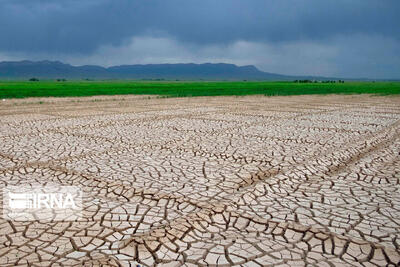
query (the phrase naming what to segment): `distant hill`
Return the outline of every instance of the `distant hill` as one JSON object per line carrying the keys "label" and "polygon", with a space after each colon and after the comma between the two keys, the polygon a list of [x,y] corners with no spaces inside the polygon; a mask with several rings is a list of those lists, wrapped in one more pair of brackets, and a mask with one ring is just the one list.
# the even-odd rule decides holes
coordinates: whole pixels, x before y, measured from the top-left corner
{"label": "distant hill", "polygon": [[57,61],[29,61],[28,60],[15,62],[0,62],[0,79],[28,79],[33,77],[41,79],[55,79],[59,78],[72,79],[141,79],[190,80],[283,80],[306,79],[336,79],[330,78],[306,76],[290,76],[260,71],[256,67],[251,65],[245,66],[239,66],[232,64],[219,63],[217,64],[210,63],[200,64],[158,64],[136,65],[128,65],[114,66],[106,68],[99,66],[92,65],[74,66]]}

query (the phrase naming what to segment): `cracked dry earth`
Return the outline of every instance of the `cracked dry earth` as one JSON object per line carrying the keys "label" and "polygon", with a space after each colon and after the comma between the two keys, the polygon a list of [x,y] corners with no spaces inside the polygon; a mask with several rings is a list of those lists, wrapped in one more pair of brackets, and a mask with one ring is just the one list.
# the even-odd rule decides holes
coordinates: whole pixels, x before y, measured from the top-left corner
{"label": "cracked dry earth", "polygon": [[69,222],[0,220],[0,266],[232,266],[398,266],[400,261],[400,97],[365,96],[228,97],[170,98],[165,99],[135,96],[51,99],[6,100],[0,103],[0,187],[36,184],[78,185],[84,193],[82,219]]}

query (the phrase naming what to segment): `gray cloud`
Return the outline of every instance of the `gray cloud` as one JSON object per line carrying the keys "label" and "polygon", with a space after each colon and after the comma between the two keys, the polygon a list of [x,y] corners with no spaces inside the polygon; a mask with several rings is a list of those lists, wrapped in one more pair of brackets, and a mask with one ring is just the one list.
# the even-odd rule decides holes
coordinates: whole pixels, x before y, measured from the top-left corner
{"label": "gray cloud", "polygon": [[166,62],[200,62],[221,60],[225,62],[254,64],[264,70],[289,74],[307,74],[386,77],[399,77],[400,65],[399,61],[400,21],[400,0],[338,0],[332,1],[310,0],[201,0],[135,0],[1,0],[0,5],[0,25],[2,37],[0,39],[0,60],[14,58],[40,59],[44,58],[66,60],[72,63],[95,63],[100,65]]}

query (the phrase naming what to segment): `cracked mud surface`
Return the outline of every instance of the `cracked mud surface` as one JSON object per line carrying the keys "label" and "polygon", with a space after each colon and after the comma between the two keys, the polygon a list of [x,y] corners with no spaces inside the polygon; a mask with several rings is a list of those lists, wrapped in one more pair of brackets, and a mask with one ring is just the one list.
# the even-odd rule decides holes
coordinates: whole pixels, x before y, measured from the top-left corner
{"label": "cracked mud surface", "polygon": [[395,266],[400,264],[400,97],[338,96],[173,98],[163,99],[134,96],[48,99],[41,104],[36,100],[10,100],[0,103],[0,187],[50,183],[79,186],[84,191],[82,220],[69,222],[15,221],[0,219],[0,266],[137,266],[228,266],[232,265],[255,266]]}

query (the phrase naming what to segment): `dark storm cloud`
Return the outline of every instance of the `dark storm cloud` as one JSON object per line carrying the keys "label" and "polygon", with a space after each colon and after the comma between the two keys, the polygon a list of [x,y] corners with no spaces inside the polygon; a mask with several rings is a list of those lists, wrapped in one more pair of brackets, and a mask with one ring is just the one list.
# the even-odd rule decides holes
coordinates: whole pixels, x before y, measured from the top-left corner
{"label": "dark storm cloud", "polygon": [[4,51],[89,52],[104,44],[119,44],[127,38],[151,32],[168,34],[182,41],[201,44],[214,43],[227,43],[239,40],[277,42],[304,39],[317,40],[326,38],[339,34],[377,34],[400,39],[400,0],[338,0],[332,1],[310,0],[271,0],[267,1],[257,0],[156,0],[85,0],[1,0],[0,5],[0,25],[1,29],[0,50]]}
{"label": "dark storm cloud", "polygon": [[239,64],[253,64],[266,71],[288,74],[307,74],[346,77],[400,78],[400,0],[394,0],[0,0],[0,60],[41,59],[61,60],[73,64],[97,64],[102,65],[170,62],[225,62]]}

